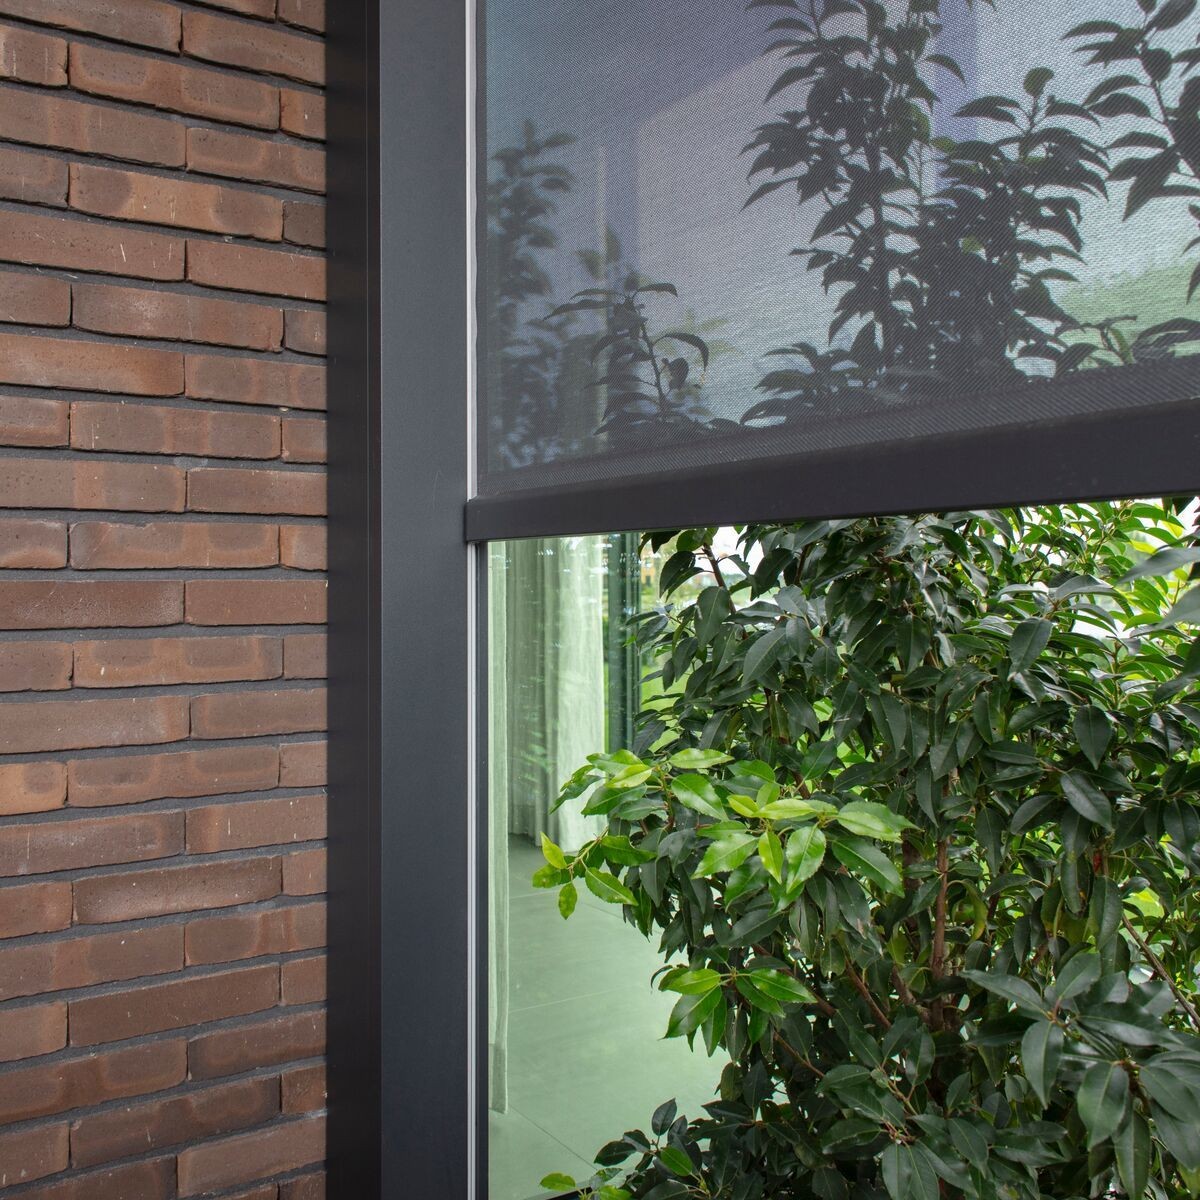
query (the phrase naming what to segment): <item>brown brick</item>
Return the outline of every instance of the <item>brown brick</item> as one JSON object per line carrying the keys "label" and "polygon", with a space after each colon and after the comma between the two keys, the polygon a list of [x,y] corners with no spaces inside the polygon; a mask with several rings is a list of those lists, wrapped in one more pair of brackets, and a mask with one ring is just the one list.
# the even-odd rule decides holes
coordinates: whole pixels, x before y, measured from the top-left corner
{"label": "brown brick", "polygon": [[78,935],[33,945],[18,943],[0,950],[0,1001],[177,971],[183,968],[183,930],[177,925],[161,925],[115,933]]}
{"label": "brown brick", "polygon": [[181,294],[146,288],[130,288],[96,284],[75,284],[72,322],[79,328],[120,336],[177,340],[268,351],[280,349],[283,330],[283,314],[278,308]]}
{"label": "brown brick", "polygon": [[278,1200],[326,1200],[326,1177],[324,1172],[295,1177],[280,1184]]}
{"label": "brown brick", "polygon": [[0,322],[61,327],[71,322],[71,304],[70,285],[62,280],[52,277],[4,271],[0,273]]}
{"label": "brown brick", "polygon": [[[188,505],[192,511],[258,514],[283,514],[321,516],[326,512],[326,479],[325,474],[229,468],[192,468],[188,478]],[[3,483],[0,481],[0,506],[3,505]]]}
{"label": "brown brick", "polygon": [[283,889],[285,894],[297,896],[323,894],[326,890],[326,851],[324,849],[296,850],[283,857]]}
{"label": "brown brick", "polygon": [[327,676],[326,653],[326,638],[324,634],[314,635],[289,635],[284,640],[284,679],[323,679]]}
{"label": "brown brick", "polygon": [[71,925],[71,888],[68,882],[41,882],[0,888],[0,938],[11,938],[60,931]]}
{"label": "brown brick", "polygon": [[[223,9],[251,17],[267,20],[272,19],[275,15],[275,0],[206,0],[209,6]],[[253,36],[253,32],[249,32],[247,36]]]}
{"label": "brown brick", "polygon": [[136,53],[124,53],[76,42],[71,48],[70,65],[72,86],[77,90],[114,99],[236,124],[275,130],[279,123],[279,99],[275,87],[242,76],[193,67]]}
{"label": "brown brick", "polygon": [[68,170],[65,161],[0,146],[0,198],[59,206],[66,203]]}
{"label": "brown brick", "polygon": [[42,86],[63,87],[67,84],[66,61],[67,43],[63,39],[9,26],[0,26],[0,78],[8,78]]}
{"label": "brown brick", "polygon": [[[277,241],[282,237],[282,202],[275,197],[214,184],[121,171],[105,167],[77,163],[70,166],[70,203],[73,208],[90,214],[232,235],[242,235]],[[129,275],[138,273],[127,270],[114,273]]]}
{"label": "brown brick", "polygon": [[282,1004],[293,1005],[323,1002],[326,998],[326,957],[322,956],[308,957],[284,963],[281,970],[281,990]]}
{"label": "brown brick", "polygon": [[237,20],[196,12],[186,12],[183,23],[183,52],[191,57],[316,84],[324,83],[324,47],[321,42],[269,27],[248,34],[246,26]]}
{"label": "brown brick", "polygon": [[72,1045],[92,1045],[259,1012],[276,1006],[279,996],[278,967],[267,965],[155,984],[123,992],[89,997],[71,1002],[69,1016],[70,1041]]}
{"label": "brown brick", "polygon": [[291,418],[283,418],[282,455],[284,461],[308,463],[325,463],[327,455],[325,423],[321,421]]}
{"label": "brown brick", "polygon": [[327,746],[325,741],[286,743],[280,747],[280,785],[287,787],[323,786],[327,781]]}
{"label": "brown brick", "polygon": [[[268,1121],[280,1112],[280,1085],[277,1080],[257,1078],[86,1116],[73,1123],[71,1141],[73,1161],[77,1166],[89,1166],[137,1154],[233,1133]],[[307,1095],[311,1094],[316,1084],[307,1082]]]}
{"label": "brown brick", "polygon": [[325,221],[325,209],[323,205],[293,202],[284,202],[284,240],[301,246],[323,248],[326,244]]}
{"label": "brown brick", "polygon": [[326,944],[326,919],[324,902],[319,902],[251,912],[205,917],[188,923],[186,930],[185,952],[187,965],[208,965],[319,948]]}
{"label": "brown brick", "polygon": [[178,1157],[179,1195],[185,1197],[226,1188],[283,1173],[324,1161],[325,1126],[323,1117],[311,1117],[284,1124],[277,1124],[261,1131],[213,1143],[187,1148]]}
{"label": "brown brick", "polygon": [[3,707],[3,724],[0,728],[0,752],[25,753],[110,746],[158,744],[186,739],[189,731],[186,697],[170,696],[104,700],[74,700],[9,703]]}
{"label": "brown brick", "polygon": [[327,349],[326,324],[325,312],[316,310],[290,309],[286,312],[285,333],[285,344],[287,348],[302,353],[325,356]]}
{"label": "brown brick", "polygon": [[278,752],[273,746],[238,746],[191,751],[72,760],[68,765],[68,792],[72,807],[94,807],[133,804],[161,798],[188,798],[265,790],[276,786],[278,779]]}
{"label": "brown brick", "polygon": [[268,249],[221,241],[203,241],[189,240],[187,278],[195,283],[239,291],[276,294],[299,299],[320,300],[325,299],[325,259],[321,256],[299,254],[283,250]]}
{"label": "brown brick", "polygon": [[76,644],[74,670],[75,687],[102,688],[261,680],[280,678],[282,673],[282,650],[279,639],[263,637],[193,637],[141,639],[120,639]]}
{"label": "brown brick", "polygon": [[278,19],[283,22],[316,32],[325,32],[325,0],[278,0],[277,11]]}
{"label": "brown brick", "polygon": [[41,691],[64,690],[71,685],[72,650],[69,644],[54,642],[0,642],[0,692]]}
{"label": "brown brick", "polygon": [[69,1127],[65,1124],[47,1127],[42,1126],[9,1133],[0,1133],[0,1190],[48,1177],[66,1169],[69,1162]]}
{"label": "brown brick", "polygon": [[186,481],[184,471],[174,466],[109,462],[90,462],[82,460],[18,458],[6,460],[5,470],[0,475],[0,508],[59,508],[153,512],[181,512],[184,506]]}
{"label": "brown brick", "polygon": [[67,1007],[63,1001],[20,1007],[9,1006],[0,1012],[0,1063],[33,1058],[60,1050],[66,1045]]}
{"label": "brown brick", "polygon": [[[183,280],[185,240],[175,236],[114,227],[76,218],[9,212],[0,226],[0,259],[28,264],[63,268],[72,271],[91,271],[156,280]],[[54,381],[37,381],[49,386]],[[58,342],[61,349],[68,343]]]}
{"label": "brown brick", "polygon": [[[237,1028],[203,1033],[193,1038],[189,1045],[188,1054],[191,1078],[199,1080],[235,1074],[261,1067],[314,1057],[323,1054],[325,1047],[325,1012],[317,1011],[299,1014],[284,1014],[267,1021]],[[3,1084],[0,1082],[0,1120],[2,1116]]]}
{"label": "brown brick", "polygon": [[323,689],[293,689],[282,691],[225,692],[192,698],[192,730],[194,738],[217,739],[322,731],[326,728],[326,697]]}
{"label": "brown brick", "polygon": [[[0,1124],[51,1115],[116,1099],[144,1095],[171,1088],[183,1081],[186,1075],[187,1045],[181,1038],[126,1048],[107,1053],[14,1069],[0,1074]],[[143,1199],[145,1192],[127,1193],[124,1200]],[[80,1200],[95,1200],[91,1194],[85,1194]]]}
{"label": "brown brick", "polygon": [[214,863],[197,864],[78,879],[74,884],[75,921],[80,924],[101,924],[137,920],[170,914],[233,906],[268,900],[278,895],[281,889],[281,860],[275,856]]}
{"label": "brown brick", "polygon": [[221,356],[189,355],[187,359],[187,393],[190,398],[223,401],[231,403],[307,409],[323,409],[326,403],[325,370],[323,366]]}
{"label": "brown brick", "polygon": [[326,135],[326,107],[324,95],[285,88],[280,92],[280,127],[283,131],[299,137],[315,140],[324,140]]}
{"label": "brown brick", "polygon": [[187,815],[187,848],[189,853],[210,853],[318,840],[325,838],[325,797],[319,794],[296,797],[246,801],[193,809]]}
{"label": "brown brick", "polygon": [[180,39],[180,15],[178,9],[162,0],[123,0],[117,5],[111,0],[71,0],[67,3],[49,3],[45,0],[0,0],[0,13],[77,31],[95,33],[107,38],[168,51],[178,51]]}
{"label": "brown brick", "polygon": [[54,447],[67,445],[69,430],[69,406],[65,401],[23,396],[0,396],[0,444],[8,446],[33,447]]}
{"label": "brown brick", "polygon": [[64,522],[19,518],[15,519],[0,519],[0,568],[18,568],[51,569],[65,566],[66,557],[66,527]]}
{"label": "brown brick", "polygon": [[301,570],[325,570],[327,565],[327,532],[323,526],[281,526],[280,531],[280,560],[282,565]]}
{"label": "brown brick", "polygon": [[0,816],[49,811],[64,807],[66,795],[66,771],[62,764],[51,762],[0,764]]}
{"label": "brown brick", "polygon": [[202,128],[190,128],[187,132],[187,166],[190,171],[319,193],[324,193],[326,182],[324,150],[252,136]]}
{"label": "brown brick", "polygon": [[148,164],[178,167],[183,166],[187,157],[187,138],[184,126],[169,119],[115,108],[66,96],[6,87],[0,100],[0,137],[37,146],[98,155]]}
{"label": "brown brick", "polygon": [[[182,618],[183,585],[179,582],[107,581],[102,582],[38,580],[32,581],[0,582],[0,628],[17,630],[82,628],[147,627],[178,624]],[[49,721],[57,714],[48,708],[42,718]],[[4,731],[0,729],[0,746],[4,740]]]}
{"label": "brown brick", "polygon": [[169,1156],[84,1174],[73,1174],[64,1179],[24,1191],[19,1200],[168,1200],[175,1195],[175,1159]]}
{"label": "brown brick", "polygon": [[140,525],[99,522],[83,522],[71,526],[71,562],[78,569],[193,568],[244,568],[273,566],[278,564],[278,534],[275,526],[232,522],[177,522]]}
{"label": "brown brick", "polygon": [[138,395],[172,396],[183,392],[183,356],[179,353],[135,346],[18,334],[0,334],[0,383],[126,393]]}
{"label": "brown brick", "polygon": [[327,1100],[325,1067],[320,1064],[291,1069],[282,1075],[281,1084],[283,1112],[287,1114],[300,1114],[325,1109]]}
{"label": "brown brick", "polygon": [[137,862],[173,856],[182,850],[184,823],[183,813],[160,812],[131,814],[117,817],[62,820],[23,825],[17,824],[0,827],[0,876],[15,876]]}
{"label": "brown brick", "polygon": [[213,579],[188,581],[186,585],[186,618],[189,624],[201,626],[323,624],[326,619],[327,584],[325,580],[233,579]]}
{"label": "brown brick", "polygon": [[201,409],[150,406],[122,403],[89,402],[75,403],[72,410],[72,444],[77,449],[195,456],[270,459],[278,456],[280,448],[280,419],[272,414],[211,412]]}

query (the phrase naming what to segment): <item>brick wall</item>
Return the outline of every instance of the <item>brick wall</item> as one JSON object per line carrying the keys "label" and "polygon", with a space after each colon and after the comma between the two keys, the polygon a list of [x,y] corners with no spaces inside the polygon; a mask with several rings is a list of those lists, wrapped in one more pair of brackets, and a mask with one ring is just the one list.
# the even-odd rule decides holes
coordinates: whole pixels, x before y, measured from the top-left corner
{"label": "brick wall", "polygon": [[325,860],[324,523],[323,0],[0,0],[0,1195],[11,1200],[144,1200],[213,1195],[250,1200],[314,1200],[323,1196]]}

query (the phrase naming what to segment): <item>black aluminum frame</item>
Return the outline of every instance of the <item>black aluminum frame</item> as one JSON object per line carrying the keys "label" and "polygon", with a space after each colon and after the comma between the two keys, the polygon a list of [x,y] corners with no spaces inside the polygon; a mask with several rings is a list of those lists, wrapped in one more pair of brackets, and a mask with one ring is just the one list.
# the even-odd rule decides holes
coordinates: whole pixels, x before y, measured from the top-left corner
{"label": "black aluminum frame", "polygon": [[486,1200],[486,1146],[467,1152],[472,1136],[486,1128],[485,1088],[472,1094],[472,1066],[486,1079],[486,1013],[471,994],[486,995],[486,946],[472,942],[471,929],[487,929],[481,880],[485,866],[484,799],[473,783],[487,777],[483,752],[470,738],[485,693],[485,657],[471,652],[485,635],[483,554],[471,544],[496,539],[983,506],[1196,491],[1200,485],[1200,401],[1184,399],[1190,385],[1168,389],[1172,403],[860,449],[744,462],[471,500],[467,225],[468,167],[467,24],[470,0],[341,0],[329,6],[330,526],[330,748],[329,1195],[332,1200],[393,1200],[404,1196]]}

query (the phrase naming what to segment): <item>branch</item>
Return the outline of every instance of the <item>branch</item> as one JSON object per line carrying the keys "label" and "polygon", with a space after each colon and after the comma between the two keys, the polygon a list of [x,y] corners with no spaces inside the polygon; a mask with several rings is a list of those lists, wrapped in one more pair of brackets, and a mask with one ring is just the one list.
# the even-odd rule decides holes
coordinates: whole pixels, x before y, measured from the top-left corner
{"label": "branch", "polygon": [[1125,915],[1122,914],[1122,923],[1156,973],[1167,985],[1195,1028],[1200,1032],[1200,1014],[1191,1002],[1181,991],[1172,975]]}
{"label": "branch", "polygon": [[705,555],[709,563],[713,574],[719,586],[728,591],[728,587],[720,567],[719,561],[711,544],[705,543],[702,548]]}
{"label": "branch", "polygon": [[846,966],[846,973],[852,985],[865,1001],[878,1022],[886,1029],[891,1029],[891,1022],[871,993],[862,977],[847,957]]}

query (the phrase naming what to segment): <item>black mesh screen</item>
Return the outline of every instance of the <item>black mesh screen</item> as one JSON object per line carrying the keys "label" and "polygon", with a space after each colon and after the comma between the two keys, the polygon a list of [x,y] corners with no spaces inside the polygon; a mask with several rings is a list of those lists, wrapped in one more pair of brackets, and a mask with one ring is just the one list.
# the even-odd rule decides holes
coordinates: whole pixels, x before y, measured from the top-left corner
{"label": "black mesh screen", "polygon": [[1199,394],[1200,259],[1200,8],[1191,0],[684,0],[486,0],[486,243],[481,252],[481,495],[743,458],[811,452],[1184,399]]}

